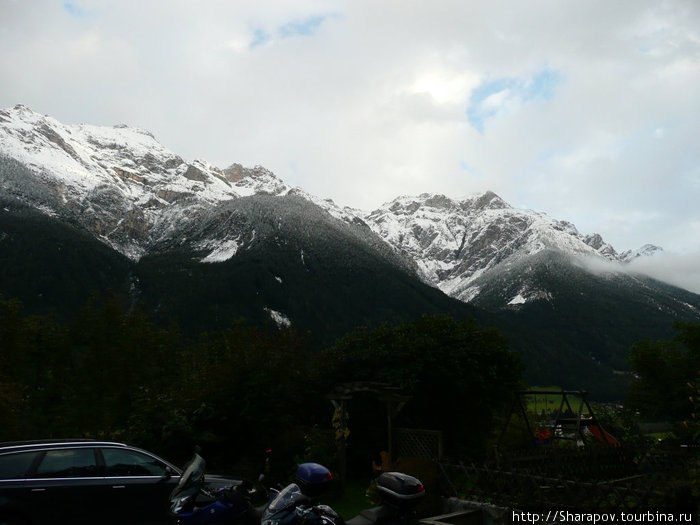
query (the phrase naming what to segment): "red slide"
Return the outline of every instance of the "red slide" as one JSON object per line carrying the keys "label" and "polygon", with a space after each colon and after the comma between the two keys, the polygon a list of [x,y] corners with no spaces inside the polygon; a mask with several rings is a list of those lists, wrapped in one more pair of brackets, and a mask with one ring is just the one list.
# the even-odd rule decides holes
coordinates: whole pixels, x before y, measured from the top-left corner
{"label": "red slide", "polygon": [[595,438],[604,443],[614,446],[620,446],[620,444],[616,438],[610,434],[599,425],[588,425],[587,428]]}

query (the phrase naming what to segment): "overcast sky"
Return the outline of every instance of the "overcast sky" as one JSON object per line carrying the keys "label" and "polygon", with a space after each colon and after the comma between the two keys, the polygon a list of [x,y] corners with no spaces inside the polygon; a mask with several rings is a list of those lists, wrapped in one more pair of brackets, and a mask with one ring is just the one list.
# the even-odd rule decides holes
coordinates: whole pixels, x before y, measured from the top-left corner
{"label": "overcast sky", "polygon": [[297,0],[206,0],[0,0],[0,108],[22,103],[69,124],[127,124],[150,130],[165,146],[189,160],[201,158],[223,168],[235,162],[248,166],[263,165],[288,183],[342,205],[371,210],[399,195],[439,192],[455,198],[492,189],[513,206],[537,210],[574,223],[581,233],[599,233],[620,252],[651,243],[665,248],[664,271],[695,278],[695,292],[700,292],[700,2],[693,0],[663,1],[625,0],[434,0]]}

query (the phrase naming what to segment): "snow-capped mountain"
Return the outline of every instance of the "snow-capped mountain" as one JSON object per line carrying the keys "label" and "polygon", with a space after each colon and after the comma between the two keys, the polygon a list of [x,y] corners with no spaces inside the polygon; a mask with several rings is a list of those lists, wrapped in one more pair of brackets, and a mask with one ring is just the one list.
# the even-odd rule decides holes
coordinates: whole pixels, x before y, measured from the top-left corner
{"label": "snow-capped mountain", "polygon": [[[466,303],[478,297],[494,276],[517,263],[545,250],[622,262],[661,250],[651,245],[620,255],[597,234],[583,235],[569,222],[556,220],[538,212],[513,208],[491,191],[458,201],[442,195],[425,194],[415,197],[400,197],[369,213],[336,206],[332,201],[315,197],[298,188],[292,188],[263,167],[245,168],[237,163],[222,169],[201,160],[189,162],[162,146],[149,132],[121,125],[106,127],[87,125],[66,125],[21,105],[0,112],[0,155],[6,160],[0,183],[2,191],[61,219],[80,225],[105,243],[135,261],[149,253],[185,247],[196,252],[203,263],[225,262],[256,238],[256,225],[251,221],[250,206],[230,204],[252,195],[296,196],[311,203],[352,229],[353,234],[395,264],[416,272],[427,283]],[[548,291],[523,286],[521,292],[504,301],[504,307],[547,296]],[[378,239],[389,245],[399,257],[393,257]]]}
{"label": "snow-capped mountain", "polygon": [[3,192],[37,205],[37,192],[41,191],[41,204],[46,211],[77,222],[114,248],[133,259],[137,259],[164,238],[174,235],[212,205],[238,197],[257,194],[285,195],[293,189],[262,167],[248,169],[236,164],[222,170],[200,159],[189,163],[164,147],[148,132],[122,125],[107,127],[84,125],[65,125],[50,117],[38,114],[19,104],[12,109],[0,111],[0,154],[19,162],[32,170],[33,180],[6,173],[0,182]]}
{"label": "snow-capped mountain", "polygon": [[[170,244],[218,205],[242,197],[257,195],[298,195],[320,206],[334,216],[350,223],[358,221],[356,216],[336,206],[332,201],[320,199],[288,185],[263,167],[246,168],[235,163],[223,170],[202,160],[186,161],[159,143],[150,132],[122,125],[110,127],[86,125],[65,125],[50,117],[36,113],[21,104],[11,109],[0,111],[0,155],[18,162],[31,170],[30,181],[25,172],[13,177],[12,170],[6,169],[0,185],[3,191],[36,206],[40,204],[44,211],[77,222],[118,251],[135,261],[162,243]],[[235,232],[228,232],[225,238],[200,240],[200,247],[211,246],[207,261],[216,261],[232,251],[236,236]]]}
{"label": "snow-capped mountain", "polygon": [[[631,251],[619,256],[612,246],[604,241],[599,234],[583,235],[571,223],[554,219],[542,213],[512,207],[491,191],[465,199],[453,200],[443,195],[425,194],[415,197],[400,197],[365,216],[366,221],[376,233],[407,257],[416,262],[424,279],[451,296],[467,302],[477,297],[490,276],[496,275],[515,264],[546,250],[577,256],[585,256],[623,263],[636,256],[650,254],[661,249],[648,245],[631,255]],[[530,299],[547,298],[547,290],[524,289],[504,304],[520,304]]]}
{"label": "snow-capped mountain", "polygon": [[669,337],[673,320],[700,320],[700,296],[620,269],[630,260],[660,252],[654,245],[619,254],[597,234],[581,235],[573,225],[538,212],[511,207],[491,191],[462,200],[431,194],[398,198],[369,213],[343,207],[290,186],[263,167],[248,168],[235,164],[223,169],[201,160],[187,161],[159,143],[149,132],[125,126],[66,125],[20,105],[0,112],[0,297],[18,298],[33,312],[72,315],[97,293],[113,292],[124,303],[141,308],[163,323],[174,323],[189,335],[219,329],[240,318],[313,332],[320,344],[328,344],[358,327],[410,320],[429,313],[473,318],[489,326],[497,326],[523,357],[529,380],[576,388],[595,382],[596,389],[617,397],[627,381],[614,371],[625,370],[628,349],[635,341]]}
{"label": "snow-capped mountain", "polygon": [[213,203],[241,196],[263,193],[270,194],[284,194],[292,189],[262,167],[247,169],[236,163],[223,170],[201,160],[187,162],[160,144],[150,132],[122,125],[110,127],[86,125],[65,125],[50,117],[36,113],[21,104],[9,110],[0,110],[0,152],[61,183],[57,190],[64,201],[73,198],[85,199],[102,186],[114,186],[131,205],[157,209],[195,197],[200,201]]}

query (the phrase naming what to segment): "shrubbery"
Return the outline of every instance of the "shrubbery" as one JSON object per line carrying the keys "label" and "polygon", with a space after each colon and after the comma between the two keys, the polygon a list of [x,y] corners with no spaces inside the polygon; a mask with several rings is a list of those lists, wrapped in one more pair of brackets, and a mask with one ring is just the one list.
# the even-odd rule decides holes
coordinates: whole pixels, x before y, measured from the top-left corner
{"label": "shrubbery", "polygon": [[[196,443],[204,447],[213,463],[232,465],[248,459],[259,467],[263,451],[272,447],[280,467],[301,455],[314,428],[330,428],[333,409],[327,397],[337,384],[357,380],[386,382],[402,388],[412,398],[401,414],[401,425],[443,430],[450,448],[474,454],[482,447],[495,414],[511,396],[522,370],[519,360],[495,330],[485,330],[472,321],[457,321],[448,317],[427,317],[400,325],[357,330],[320,353],[292,330],[253,326],[240,320],[227,329],[187,339],[175,327],[165,328],[155,325],[140,311],[126,311],[115,301],[109,299],[92,301],[74,322],[60,323],[47,316],[24,316],[18,301],[0,300],[0,413],[4,423],[0,431],[0,440],[87,436],[125,440],[159,452],[175,460],[185,461]],[[377,418],[351,417],[351,430],[358,435],[386,430],[382,404],[377,405]]]}

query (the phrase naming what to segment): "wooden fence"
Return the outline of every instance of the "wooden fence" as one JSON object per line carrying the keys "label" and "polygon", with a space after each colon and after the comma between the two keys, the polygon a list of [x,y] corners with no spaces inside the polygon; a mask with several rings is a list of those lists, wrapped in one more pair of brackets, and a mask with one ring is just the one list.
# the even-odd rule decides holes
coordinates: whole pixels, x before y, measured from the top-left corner
{"label": "wooden fence", "polygon": [[522,451],[518,454],[499,455],[493,460],[480,464],[443,460],[441,466],[450,487],[456,497],[528,511],[567,510],[616,512],[698,510],[698,498],[688,473],[695,458],[689,455],[660,453],[642,454],[635,450],[617,447],[597,450],[558,450]]}

